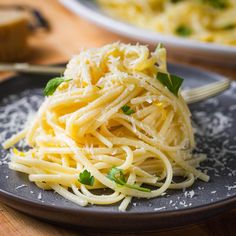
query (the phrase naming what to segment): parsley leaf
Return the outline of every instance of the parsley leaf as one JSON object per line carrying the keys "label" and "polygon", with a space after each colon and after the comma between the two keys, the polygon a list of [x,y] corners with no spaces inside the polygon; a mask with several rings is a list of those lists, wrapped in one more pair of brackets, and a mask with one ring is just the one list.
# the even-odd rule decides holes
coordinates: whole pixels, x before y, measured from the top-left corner
{"label": "parsley leaf", "polygon": [[122,111],[125,113],[123,114],[129,115],[133,114],[135,111],[134,110],[129,107],[131,106],[125,105],[121,107]]}
{"label": "parsley leaf", "polygon": [[171,3],[177,3],[183,1],[181,0],[171,0]]}
{"label": "parsley leaf", "polygon": [[69,79],[64,77],[58,77],[54,78],[48,81],[48,82],[44,90],[44,92],[43,90],[45,96],[49,96],[53,95],[53,94],[56,90],[57,88],[61,83],[70,81],[73,79]]}
{"label": "parsley leaf", "polygon": [[157,47],[155,48],[158,49],[164,48],[164,45],[162,43],[158,43]]}
{"label": "parsley leaf", "polygon": [[178,93],[179,89],[182,84],[184,79],[175,75],[168,74],[160,72],[159,71],[156,77],[159,81],[171,91],[174,95],[178,97]]}
{"label": "parsley leaf", "polygon": [[122,170],[118,168],[114,167],[111,169],[110,170],[108,174],[108,178],[114,181],[118,184],[120,185],[124,185],[126,182],[124,174]]}
{"label": "parsley leaf", "polygon": [[190,36],[192,33],[192,29],[187,26],[183,25],[179,25],[181,26],[177,27],[175,32],[180,36],[185,37]]}
{"label": "parsley leaf", "polygon": [[129,188],[141,191],[146,192],[151,192],[151,189],[138,186],[139,185],[134,184],[130,185],[132,184],[127,184],[126,182],[125,186]]}
{"label": "parsley leaf", "polygon": [[79,177],[78,181],[83,184],[93,186],[94,182],[94,176],[92,176],[90,172],[86,170],[85,170],[79,174]]}
{"label": "parsley leaf", "polygon": [[225,25],[223,28],[223,30],[231,30],[235,28],[236,26],[236,25],[232,23],[232,24]]}
{"label": "parsley leaf", "polygon": [[109,171],[109,172],[107,177],[118,184],[118,185],[127,187],[133,189],[145,192],[149,192],[151,191],[150,189],[141,187],[135,184],[130,184],[126,183],[125,177],[122,169],[121,169],[114,167]]}
{"label": "parsley leaf", "polygon": [[213,7],[219,9],[224,9],[228,7],[228,0],[202,0],[202,1],[207,3]]}

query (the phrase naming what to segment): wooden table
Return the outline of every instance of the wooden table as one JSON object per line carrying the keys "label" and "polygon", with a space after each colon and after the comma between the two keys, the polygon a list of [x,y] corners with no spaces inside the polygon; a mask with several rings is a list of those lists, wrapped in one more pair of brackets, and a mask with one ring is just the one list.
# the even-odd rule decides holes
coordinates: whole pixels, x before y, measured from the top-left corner
{"label": "wooden table", "polygon": [[[5,4],[26,4],[37,8],[41,10],[49,21],[52,28],[50,32],[38,32],[33,35],[29,41],[31,49],[31,54],[27,61],[34,63],[38,63],[42,64],[53,63],[58,63],[68,61],[71,56],[78,53],[82,48],[86,48],[100,46],[104,44],[120,40],[124,42],[129,42],[129,40],[97,27],[73,14],[67,10],[55,0],[31,1],[33,0],[0,0],[0,5]],[[79,235],[83,236],[96,235],[104,235],[100,232],[94,233],[68,229],[42,222],[11,209],[0,203],[0,236],[19,235],[32,235],[30,236],[43,235],[45,236],[50,235],[56,236],[63,235]],[[236,217],[236,211],[232,211],[225,214],[198,225],[189,226],[176,230],[148,234],[140,233],[139,235],[179,236],[188,235],[192,236],[211,235],[235,235],[236,229],[235,221]],[[228,68],[217,65],[208,65],[193,61],[189,61],[184,63],[206,68],[225,75],[236,80],[236,68]],[[170,61],[176,61],[172,57]],[[1,78],[5,77],[2,73]],[[134,232],[132,235],[137,235]]]}

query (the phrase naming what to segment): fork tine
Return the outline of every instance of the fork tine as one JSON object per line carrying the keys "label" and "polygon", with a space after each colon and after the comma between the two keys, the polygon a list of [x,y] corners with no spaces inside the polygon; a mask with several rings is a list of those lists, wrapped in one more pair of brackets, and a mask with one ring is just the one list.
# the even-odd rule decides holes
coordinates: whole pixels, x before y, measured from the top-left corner
{"label": "fork tine", "polygon": [[208,90],[212,88],[223,87],[221,86],[228,85],[229,83],[229,81],[227,80],[223,80],[225,81],[220,81],[216,82],[206,85],[192,89],[185,90],[183,91],[188,93],[189,91],[191,94],[197,92],[197,93],[203,91]]}
{"label": "fork tine", "polygon": [[227,89],[225,88],[226,89],[222,89],[214,91],[210,93],[201,94],[193,96],[190,96],[186,98],[187,103],[191,104],[190,103],[198,102],[203,100],[214,96],[220,93],[221,92],[223,92],[221,91]]}
{"label": "fork tine", "polygon": [[196,95],[198,96],[207,94],[211,95],[210,94],[218,91],[222,91],[222,89],[227,88],[228,88],[228,84],[221,84],[223,85],[218,86],[220,85],[209,87],[207,89],[203,88],[196,91],[192,91],[192,92],[190,91],[189,90],[188,95],[192,97]]}
{"label": "fork tine", "polygon": [[222,80],[219,84],[219,82],[214,83],[209,85],[203,86],[200,87],[195,89],[189,90],[189,94],[190,93],[192,94],[201,92],[205,91],[208,91],[213,89],[214,90],[218,88],[224,87],[226,85],[227,87],[228,83],[229,82],[223,81],[222,83]]}
{"label": "fork tine", "polygon": [[216,82],[203,86],[193,89],[186,90],[182,91],[182,94],[186,102],[189,104],[196,102],[198,102],[211,97],[215,96],[230,87],[230,81],[226,79],[224,81],[220,81]]}

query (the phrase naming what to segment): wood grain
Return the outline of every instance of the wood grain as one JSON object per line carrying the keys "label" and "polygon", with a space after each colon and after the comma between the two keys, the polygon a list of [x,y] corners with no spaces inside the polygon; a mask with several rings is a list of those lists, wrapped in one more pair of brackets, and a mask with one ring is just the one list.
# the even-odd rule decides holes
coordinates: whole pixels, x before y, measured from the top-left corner
{"label": "wood grain", "polygon": [[[30,37],[29,42],[31,52],[28,62],[41,64],[54,63],[59,63],[68,61],[71,56],[78,53],[83,48],[99,46],[116,41],[131,42],[127,38],[123,38],[117,35],[97,27],[73,14],[67,10],[55,0],[31,1],[33,0],[0,0],[0,5],[21,4],[25,4],[40,9],[49,21],[52,28],[50,32],[40,31]],[[33,236],[42,235],[47,236],[51,235],[56,236],[77,235],[79,236],[104,235],[104,233],[94,232],[87,232],[80,230],[67,229],[47,223],[41,221],[25,215],[9,208],[0,203],[0,236],[19,235],[29,235]],[[224,215],[220,216],[198,225],[189,226],[179,229],[170,231],[151,233],[132,233],[128,235],[171,236],[185,236],[183,235],[200,236],[217,235],[221,236],[230,235],[235,235],[236,229],[235,221],[236,217],[236,211],[232,211]],[[236,68],[228,67],[225,65],[220,66],[193,61],[185,61],[184,64],[189,64],[208,69],[220,73],[233,79],[236,79]],[[180,62],[179,58],[168,58],[172,61],[176,61]],[[10,74],[2,73],[1,78],[5,78]],[[108,234],[111,235],[118,235],[116,234]]]}

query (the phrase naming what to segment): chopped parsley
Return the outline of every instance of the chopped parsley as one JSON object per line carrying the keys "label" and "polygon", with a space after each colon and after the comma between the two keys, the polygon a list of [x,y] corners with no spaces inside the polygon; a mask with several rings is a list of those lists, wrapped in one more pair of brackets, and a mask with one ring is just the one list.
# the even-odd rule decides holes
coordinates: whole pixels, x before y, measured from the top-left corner
{"label": "chopped parsley", "polygon": [[[220,9],[224,9],[228,7],[228,0],[198,0],[199,2],[203,4],[207,4],[215,8]],[[171,3],[178,3],[184,0],[170,0]]]}
{"label": "chopped parsley", "polygon": [[187,26],[183,25],[181,25],[177,27],[175,33],[176,31],[176,34],[180,35],[178,36],[186,37],[190,36],[192,33],[192,29]]}
{"label": "chopped parsley", "polygon": [[93,186],[94,182],[94,176],[92,176],[90,172],[86,170],[85,170],[79,174],[79,177],[78,181],[83,184]]}
{"label": "chopped parsley", "polygon": [[224,9],[228,7],[228,0],[202,0],[203,3],[206,3],[215,8],[220,9]]}
{"label": "chopped parsley", "polygon": [[134,189],[145,192],[149,192],[151,191],[150,189],[141,187],[135,184],[130,184],[126,183],[125,176],[122,169],[121,169],[114,167],[109,171],[109,172],[107,177],[111,180],[117,183],[118,186],[124,186],[129,188]]}
{"label": "chopped parsley", "polygon": [[236,25],[232,23],[232,24],[225,25],[223,28],[225,30],[230,30],[235,28],[236,26]]}
{"label": "chopped parsley", "polygon": [[120,185],[124,185],[126,182],[124,174],[122,170],[118,168],[114,167],[111,169],[110,170],[108,174],[108,178],[114,181],[118,184]]}
{"label": "chopped parsley", "polygon": [[64,77],[58,77],[54,78],[48,81],[48,82],[43,92],[45,96],[49,96],[53,95],[53,94],[56,90],[57,88],[61,83],[70,81],[73,79],[69,79]]}
{"label": "chopped parsley", "polygon": [[158,43],[157,47],[155,48],[158,49],[164,48],[164,45],[162,43]]}
{"label": "chopped parsley", "polygon": [[122,110],[124,114],[129,115],[133,114],[134,112],[134,110],[129,107],[131,106],[125,105],[121,107]]}
{"label": "chopped parsley", "polygon": [[178,97],[178,92],[182,84],[184,79],[175,75],[168,74],[160,72],[159,71],[156,77],[157,79],[158,80],[171,91],[174,95]]}
{"label": "chopped parsley", "polygon": [[183,1],[181,0],[171,0],[171,3],[177,3]]}

